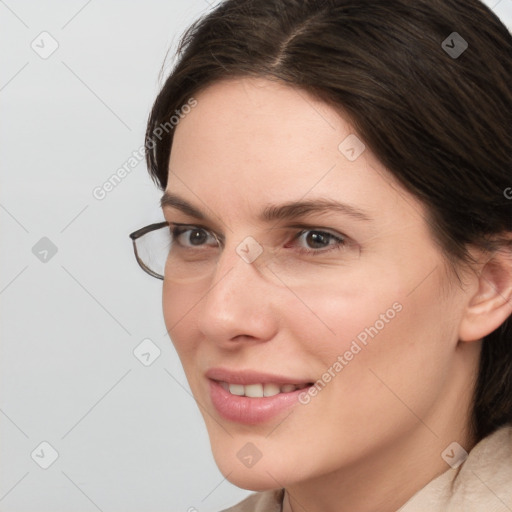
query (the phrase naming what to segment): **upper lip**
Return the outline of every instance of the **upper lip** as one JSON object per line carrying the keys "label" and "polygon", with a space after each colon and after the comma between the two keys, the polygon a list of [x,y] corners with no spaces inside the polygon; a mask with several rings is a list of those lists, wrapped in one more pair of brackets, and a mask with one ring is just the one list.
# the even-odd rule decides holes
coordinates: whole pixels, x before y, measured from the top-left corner
{"label": "upper lip", "polygon": [[259,383],[263,384],[272,383],[280,385],[289,384],[308,384],[312,382],[311,380],[298,378],[291,378],[275,374],[260,372],[252,370],[236,371],[223,368],[210,368],[205,374],[207,378],[217,381],[226,382],[230,384],[237,384],[246,385]]}

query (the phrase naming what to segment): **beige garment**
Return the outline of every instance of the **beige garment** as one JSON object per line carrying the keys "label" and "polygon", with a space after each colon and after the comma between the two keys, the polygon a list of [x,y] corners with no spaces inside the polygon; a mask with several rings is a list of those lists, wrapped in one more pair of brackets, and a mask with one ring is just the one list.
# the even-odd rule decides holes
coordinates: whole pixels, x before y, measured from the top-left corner
{"label": "beige garment", "polygon": [[[506,426],[499,429],[479,442],[470,452],[465,462],[455,469],[449,469],[431,481],[408,500],[397,512],[512,512],[512,426]],[[282,503],[284,495],[284,489],[254,493],[238,504],[221,512],[282,512]]]}

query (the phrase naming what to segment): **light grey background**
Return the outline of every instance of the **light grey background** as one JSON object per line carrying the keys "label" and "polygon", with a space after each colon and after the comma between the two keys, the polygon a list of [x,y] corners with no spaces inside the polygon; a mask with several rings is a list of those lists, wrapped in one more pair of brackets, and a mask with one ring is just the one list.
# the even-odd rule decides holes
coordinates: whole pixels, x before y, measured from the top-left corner
{"label": "light grey background", "polygon": [[[128,233],[162,218],[158,206],[160,194],[149,178],[143,161],[100,201],[93,194],[142,147],[146,117],[160,85],[158,75],[168,49],[174,50],[179,37],[192,20],[211,8],[206,0],[152,0],[148,1],[94,0],[42,1],[0,0],[0,150],[1,160],[0,225],[2,232],[0,259],[1,342],[0,351],[0,512],[188,511],[213,512],[234,504],[250,493],[228,483],[215,466],[202,418],[190,392],[178,359],[165,330],[161,308],[161,283],[144,274],[135,263]],[[486,0],[487,4],[512,28],[512,0]],[[133,353],[140,343],[147,339],[141,347],[139,360]],[[53,449],[59,454],[52,464]]]}

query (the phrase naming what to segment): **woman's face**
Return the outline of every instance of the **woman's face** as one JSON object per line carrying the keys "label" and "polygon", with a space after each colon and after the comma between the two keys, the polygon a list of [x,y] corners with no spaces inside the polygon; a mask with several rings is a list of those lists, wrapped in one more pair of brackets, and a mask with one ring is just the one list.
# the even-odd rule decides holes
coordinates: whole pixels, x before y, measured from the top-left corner
{"label": "woman's face", "polygon": [[[442,254],[428,231],[423,208],[354,137],[354,129],[330,107],[301,90],[262,79],[243,79],[218,82],[196,96],[197,103],[175,128],[167,190],[202,213],[203,218],[169,200],[163,210],[167,221],[200,227],[180,235],[173,263],[167,266],[163,294],[165,322],[208,430],[214,455],[221,472],[237,486],[256,490],[287,486],[338,470],[360,468],[407,446],[433,446],[448,421],[460,414],[453,390],[456,374],[458,328],[466,300],[460,288],[452,286]],[[311,203],[303,207],[276,209],[295,202]],[[329,201],[343,206],[312,209]],[[220,248],[210,232],[223,240]]]}

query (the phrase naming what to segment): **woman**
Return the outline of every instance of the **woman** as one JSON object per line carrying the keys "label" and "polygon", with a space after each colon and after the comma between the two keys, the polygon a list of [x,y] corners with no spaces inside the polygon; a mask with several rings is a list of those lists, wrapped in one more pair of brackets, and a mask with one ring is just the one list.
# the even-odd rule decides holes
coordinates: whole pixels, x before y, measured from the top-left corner
{"label": "woman", "polygon": [[494,14],[478,0],[227,0],[189,29],[180,44],[178,61],[153,105],[146,134],[147,160],[152,177],[165,193],[161,203],[166,221],[131,234],[142,268],[163,280],[163,307],[166,324],[206,424],[216,462],[227,479],[241,488],[257,491],[229,511],[382,512],[512,510],[512,164],[512,36]]}

